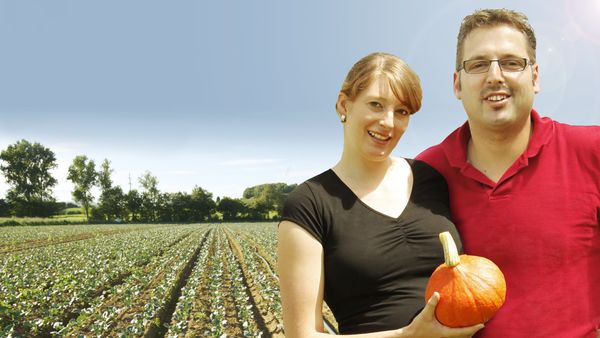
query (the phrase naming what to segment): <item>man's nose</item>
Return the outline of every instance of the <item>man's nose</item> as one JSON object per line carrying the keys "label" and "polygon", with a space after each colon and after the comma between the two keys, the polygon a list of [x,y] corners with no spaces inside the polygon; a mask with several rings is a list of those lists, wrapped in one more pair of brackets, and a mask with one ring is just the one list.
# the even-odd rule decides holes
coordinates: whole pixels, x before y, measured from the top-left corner
{"label": "man's nose", "polygon": [[490,83],[503,83],[504,79],[502,70],[498,61],[495,60],[491,62],[491,63],[487,73],[487,82]]}

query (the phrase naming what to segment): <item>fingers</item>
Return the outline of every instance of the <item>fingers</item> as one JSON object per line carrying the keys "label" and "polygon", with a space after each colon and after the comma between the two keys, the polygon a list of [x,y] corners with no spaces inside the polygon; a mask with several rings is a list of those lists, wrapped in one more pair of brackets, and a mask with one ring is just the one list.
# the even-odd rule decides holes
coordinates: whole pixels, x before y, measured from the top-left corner
{"label": "fingers", "polygon": [[440,295],[437,291],[433,293],[428,302],[428,306],[430,303],[435,308],[440,298]]}
{"label": "fingers", "polygon": [[462,328],[454,328],[448,330],[452,331],[448,333],[448,337],[471,337],[478,331],[484,328],[484,324],[478,324],[473,326]]}
{"label": "fingers", "polygon": [[428,301],[421,313],[422,313],[423,317],[429,320],[434,320],[435,318],[435,310],[439,301],[440,297],[440,295],[438,292],[434,292],[433,294]]}
{"label": "fingers", "polygon": [[434,313],[436,307],[438,303],[440,298],[440,294],[438,292],[434,292],[433,294],[428,301],[423,311],[424,312],[429,312]]}
{"label": "fingers", "polygon": [[[484,324],[478,324],[473,326],[461,328],[455,328],[443,327],[444,337],[470,337],[480,330],[484,328]],[[421,314],[423,315],[424,319],[433,320],[440,325],[435,318],[435,310],[441,296],[438,292],[434,292],[428,301]]]}
{"label": "fingers", "polygon": [[483,324],[479,324],[474,326],[470,329],[469,337],[473,335],[478,331],[484,328],[486,326]]}
{"label": "fingers", "polygon": [[[446,332],[448,335],[448,337],[470,337],[480,330],[484,328],[484,324],[479,324],[468,327],[460,328],[454,328],[444,327],[450,332]],[[434,292],[432,296],[431,296],[422,312],[424,316],[431,319],[435,318],[435,310],[438,303],[441,297],[438,292]]]}

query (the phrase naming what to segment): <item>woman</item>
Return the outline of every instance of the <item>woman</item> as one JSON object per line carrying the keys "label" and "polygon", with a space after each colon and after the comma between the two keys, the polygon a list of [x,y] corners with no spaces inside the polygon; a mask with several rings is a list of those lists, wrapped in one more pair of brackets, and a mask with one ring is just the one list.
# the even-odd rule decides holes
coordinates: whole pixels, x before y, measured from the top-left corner
{"label": "woman", "polygon": [[358,61],[349,72],[338,95],[336,109],[344,130],[344,145],[340,161],[332,168],[298,186],[287,199],[279,229],[278,263],[286,337],[320,337],[324,335],[321,308],[324,299],[335,314],[341,334],[354,334],[358,337],[442,337],[470,336],[484,325],[455,329],[442,326],[435,318],[434,311],[440,294],[435,293],[424,308],[424,290],[430,274],[443,260],[443,251],[438,240],[439,232],[450,231],[458,241],[458,233],[449,219],[447,186],[441,175],[423,162],[391,157],[391,153],[406,129],[411,115],[420,109],[422,94],[418,77],[401,59],[387,53],[373,53]]}

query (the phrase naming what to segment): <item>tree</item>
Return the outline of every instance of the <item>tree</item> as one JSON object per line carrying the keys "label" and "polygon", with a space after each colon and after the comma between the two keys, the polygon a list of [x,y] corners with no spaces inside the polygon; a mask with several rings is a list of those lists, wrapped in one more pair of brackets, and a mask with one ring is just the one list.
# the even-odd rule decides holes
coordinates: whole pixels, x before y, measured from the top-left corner
{"label": "tree", "polygon": [[98,181],[100,188],[102,191],[110,189],[112,186],[112,180],[111,176],[113,171],[110,167],[110,162],[108,159],[104,159],[104,160],[101,165],[101,170],[97,173],[98,177]]}
{"label": "tree", "polygon": [[125,206],[127,210],[131,217],[131,221],[134,222],[138,220],[137,216],[140,215],[142,204],[142,198],[137,190],[133,189],[128,192],[125,196]]}
{"label": "tree", "polygon": [[63,210],[69,208],[79,208],[80,206],[72,202],[56,202],[57,208],[60,208],[58,209]]}
{"label": "tree", "polygon": [[173,194],[169,193],[159,193],[156,206],[156,221],[165,222],[171,222],[175,221],[176,215],[173,206],[172,198]]}
{"label": "tree", "polygon": [[247,199],[241,199],[245,207],[246,214],[246,218],[253,220],[264,220],[268,219],[270,208],[265,199],[261,198],[251,198]]}
{"label": "tree", "polygon": [[98,181],[101,191],[99,202],[96,213],[96,216],[104,220],[111,221],[119,219],[127,219],[126,201],[125,194],[120,186],[113,186],[113,184],[111,176],[113,171],[110,167],[110,161],[106,158],[102,164],[99,172],[97,173]]}
{"label": "tree", "polygon": [[149,221],[153,222],[157,220],[157,210],[159,201],[160,193],[157,186],[158,182],[157,178],[147,171],[139,178],[139,183],[144,189],[142,196],[141,215],[143,219]]}
{"label": "tree", "polygon": [[109,221],[122,220],[126,220],[128,215],[126,204],[126,196],[120,186],[115,186],[107,189],[103,191],[101,195],[97,213],[102,216],[103,219]]}
{"label": "tree", "polygon": [[23,139],[14,144],[10,145],[0,153],[0,160],[5,161],[0,166],[0,170],[3,174],[7,183],[11,186],[7,194],[7,199],[16,216],[49,216],[48,213],[54,212],[55,207],[51,189],[56,185],[57,181],[49,171],[57,167],[55,155],[50,149],[45,147],[39,143],[32,143]]}
{"label": "tree", "polygon": [[0,199],[0,217],[6,217],[10,216],[10,212],[9,205],[6,201],[5,199]]}
{"label": "tree", "polygon": [[249,212],[252,218],[260,218],[258,219],[268,218],[269,213],[274,213],[273,217],[280,217],[283,209],[283,205],[288,194],[297,186],[296,184],[288,185],[284,183],[269,183],[246,188],[243,194],[244,202],[249,209]]}
{"label": "tree", "polygon": [[209,220],[212,213],[215,211],[216,205],[212,197],[212,193],[209,192],[198,186],[195,186],[192,191],[191,196],[192,215],[193,215],[192,221],[196,222],[200,222]]}
{"label": "tree", "polygon": [[170,194],[170,203],[171,221],[176,222],[191,222],[193,218],[192,211],[192,199],[190,195],[184,192],[178,192]]}
{"label": "tree", "polygon": [[224,221],[232,221],[237,219],[241,217],[246,211],[245,205],[241,199],[237,199],[226,197],[224,197],[217,202],[216,210],[222,213]]}
{"label": "tree", "polygon": [[93,160],[89,159],[84,155],[78,155],[73,159],[73,163],[69,166],[67,179],[71,180],[74,184],[74,188],[72,195],[75,201],[81,203],[84,209],[87,221],[89,222],[89,209],[90,205],[93,200],[93,196],[91,192],[92,187],[96,184],[98,175],[95,170],[95,164]]}

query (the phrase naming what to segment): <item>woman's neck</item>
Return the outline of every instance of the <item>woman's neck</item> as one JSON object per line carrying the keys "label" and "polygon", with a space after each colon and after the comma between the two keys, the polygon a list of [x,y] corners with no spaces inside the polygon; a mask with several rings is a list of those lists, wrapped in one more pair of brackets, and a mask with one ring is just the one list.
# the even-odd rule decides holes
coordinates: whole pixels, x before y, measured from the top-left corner
{"label": "woman's neck", "polygon": [[332,168],[337,175],[347,184],[356,189],[361,190],[370,190],[374,189],[381,184],[389,170],[393,166],[395,161],[393,158],[389,157],[381,161],[370,161],[354,156],[349,156],[344,153],[338,163]]}

